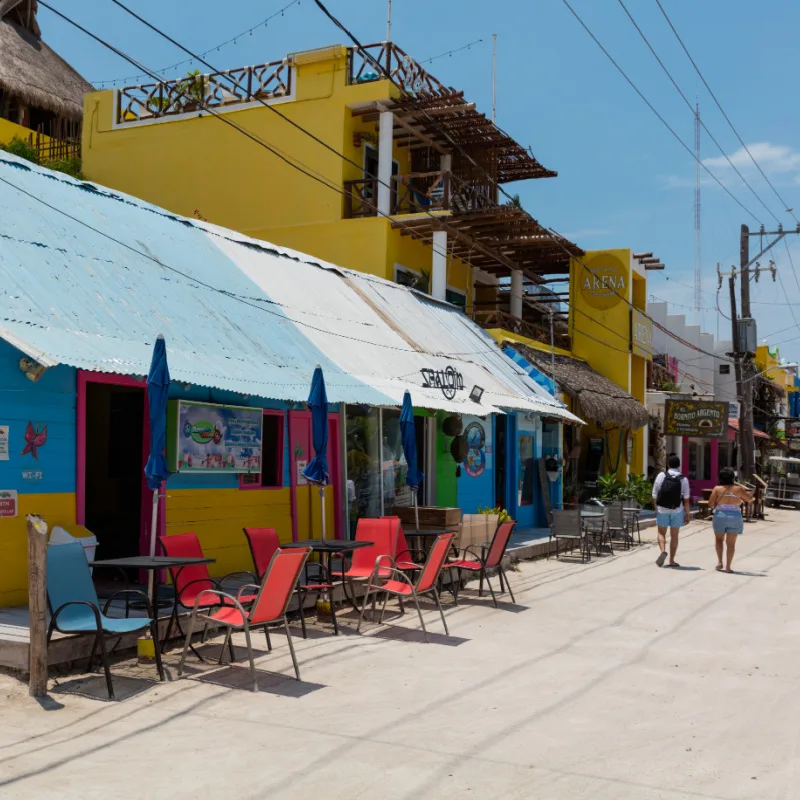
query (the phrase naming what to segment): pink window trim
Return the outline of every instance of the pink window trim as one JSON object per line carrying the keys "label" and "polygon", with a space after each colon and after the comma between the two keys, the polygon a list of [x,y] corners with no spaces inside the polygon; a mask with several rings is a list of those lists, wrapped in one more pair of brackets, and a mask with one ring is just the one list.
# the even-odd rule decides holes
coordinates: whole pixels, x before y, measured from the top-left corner
{"label": "pink window trim", "polygon": [[243,475],[239,475],[239,489],[243,491],[261,490],[272,491],[278,490],[286,488],[283,484],[285,429],[287,416],[285,411],[268,409],[263,409],[263,416],[276,416],[282,418],[283,424],[279,426],[277,454],[278,460],[278,473],[280,484],[273,486],[265,486],[254,484],[247,484],[243,483]]}

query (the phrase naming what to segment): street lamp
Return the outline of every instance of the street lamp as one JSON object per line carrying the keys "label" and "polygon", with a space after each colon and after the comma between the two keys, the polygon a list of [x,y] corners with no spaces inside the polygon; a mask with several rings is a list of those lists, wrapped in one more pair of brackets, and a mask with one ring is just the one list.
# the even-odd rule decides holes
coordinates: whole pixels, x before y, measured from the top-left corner
{"label": "street lamp", "polygon": [[778,369],[797,368],[799,365],[796,363],[786,363],[782,364],[774,365],[745,379],[746,380],[742,382],[746,382],[752,380],[772,370]]}

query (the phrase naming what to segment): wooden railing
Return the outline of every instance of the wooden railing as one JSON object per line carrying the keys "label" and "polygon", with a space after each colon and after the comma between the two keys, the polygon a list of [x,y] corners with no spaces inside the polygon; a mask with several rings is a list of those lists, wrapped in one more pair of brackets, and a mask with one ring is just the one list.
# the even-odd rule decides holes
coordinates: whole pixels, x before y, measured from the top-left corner
{"label": "wooden railing", "polygon": [[[432,76],[417,62],[391,41],[350,48],[348,56],[348,72],[350,85],[387,79],[382,70],[389,74],[394,82],[400,85],[408,92],[418,96],[445,95],[456,93],[454,89],[446,86]],[[376,62],[382,69],[378,69]]]}
{"label": "wooden railing", "polygon": [[289,64],[284,60],[260,65],[233,69],[205,75],[191,75],[176,80],[126,87],[118,90],[117,123],[122,124],[167,117],[197,111],[205,107],[214,109],[261,100],[285,97],[291,93],[292,70]]}
{"label": "wooden railing", "polygon": [[74,138],[60,139],[43,135],[38,132],[31,132],[28,137],[28,142],[37,152],[39,163],[45,163],[50,161],[63,160],[71,158],[81,158],[81,141],[80,136]]}
{"label": "wooden railing", "polygon": [[[390,212],[392,216],[440,211],[467,212],[495,206],[494,202],[481,191],[449,172],[437,171],[393,176],[391,180],[392,186]],[[346,218],[377,216],[377,199],[379,182],[375,177],[344,182],[346,193],[344,214]]]}
{"label": "wooden railing", "polygon": [[[550,345],[550,335],[549,328],[519,318],[506,312],[496,310],[494,311],[475,311],[472,315],[475,322],[482,327],[488,329],[501,329]],[[570,338],[568,334],[555,331],[553,337],[555,346],[566,350],[570,350]]]}

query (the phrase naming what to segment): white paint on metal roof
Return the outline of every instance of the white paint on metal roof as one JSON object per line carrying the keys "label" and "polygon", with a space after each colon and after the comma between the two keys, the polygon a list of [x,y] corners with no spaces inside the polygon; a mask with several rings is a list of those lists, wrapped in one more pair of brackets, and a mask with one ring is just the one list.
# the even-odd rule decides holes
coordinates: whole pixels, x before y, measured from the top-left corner
{"label": "white paint on metal roof", "polygon": [[[519,409],[577,420],[503,355],[491,338],[453,306],[435,302],[405,288],[209,224],[183,218],[132,197],[35,167],[8,154],[1,154],[0,171],[0,337],[46,366],[64,364],[83,369],[132,375],[146,375],[156,335],[165,335],[173,380],[263,397],[295,401],[306,400],[315,364],[323,366],[329,401],[398,406],[407,388],[416,406],[483,415],[501,409]],[[463,374],[464,389],[448,400],[440,389],[423,387],[422,368],[440,370],[449,366]],[[474,384],[486,390],[479,405],[467,399]]]}

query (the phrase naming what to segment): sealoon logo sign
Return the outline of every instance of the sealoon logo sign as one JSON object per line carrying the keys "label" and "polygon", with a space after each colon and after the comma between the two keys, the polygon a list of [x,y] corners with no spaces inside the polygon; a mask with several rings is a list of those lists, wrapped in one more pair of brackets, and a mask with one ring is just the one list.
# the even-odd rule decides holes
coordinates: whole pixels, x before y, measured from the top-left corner
{"label": "sealoon logo sign", "polygon": [[628,276],[627,271],[619,260],[611,256],[605,256],[592,262],[585,268],[578,263],[578,281],[581,292],[586,302],[598,309],[610,309],[628,296]]}
{"label": "sealoon logo sign", "polygon": [[423,378],[423,388],[437,388],[441,390],[444,396],[448,399],[454,399],[456,392],[464,389],[463,377],[461,373],[455,370],[452,366],[448,366],[445,370],[435,370],[428,368],[424,368],[420,370]]}

